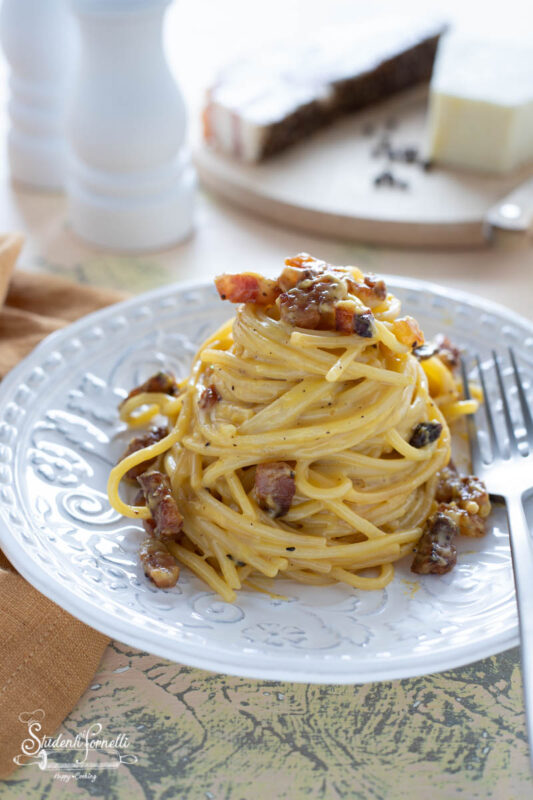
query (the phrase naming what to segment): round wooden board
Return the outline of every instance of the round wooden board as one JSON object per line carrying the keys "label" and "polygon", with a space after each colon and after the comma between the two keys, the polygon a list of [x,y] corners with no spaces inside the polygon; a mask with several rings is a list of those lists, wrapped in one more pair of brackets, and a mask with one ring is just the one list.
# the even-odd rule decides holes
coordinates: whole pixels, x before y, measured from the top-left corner
{"label": "round wooden board", "polygon": [[[236,204],[280,223],[313,233],[384,245],[415,247],[466,247],[486,244],[485,216],[489,208],[532,173],[530,168],[504,176],[487,176],[435,167],[426,172],[418,164],[388,163],[384,157],[372,156],[372,152],[386,130],[386,121],[395,119],[398,126],[389,133],[394,148],[413,145],[423,150],[428,91],[417,89],[367,110],[347,117],[299,144],[261,164],[245,164],[212,151],[202,144],[197,147],[194,158],[200,178],[206,186]],[[374,177],[389,167],[395,176],[409,184],[407,189],[374,186]]]}

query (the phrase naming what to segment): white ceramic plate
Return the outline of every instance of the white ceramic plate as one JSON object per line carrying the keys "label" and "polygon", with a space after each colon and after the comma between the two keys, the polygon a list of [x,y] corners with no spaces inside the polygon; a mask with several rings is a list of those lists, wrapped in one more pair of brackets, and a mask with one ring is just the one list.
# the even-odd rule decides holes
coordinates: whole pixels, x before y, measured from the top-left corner
{"label": "white ceramic plate", "polygon": [[[457,568],[449,575],[420,577],[410,574],[408,560],[398,567],[394,582],[384,590],[366,594],[343,586],[310,587],[280,582],[286,602],[248,591],[241,592],[235,605],[226,604],[184,568],[177,587],[167,591],[156,590],[142,574],[136,551],[143,536],[141,525],[119,517],[109,506],[105,489],[109,469],[123,451],[128,436],[117,416],[117,404],[127,390],[163,366],[185,376],[197,345],[232,312],[230,307],[219,300],[212,286],[170,286],[96,313],[49,337],[1,383],[0,395],[0,543],[9,558],[31,584],[75,616],[112,637],[167,658],[198,667],[250,677],[325,683],[351,683],[407,677],[459,666],[516,645],[518,633],[511,562],[504,514],[496,508],[486,538],[461,541]],[[492,346],[514,345],[529,388],[533,374],[533,325],[498,306],[428,284],[390,277],[387,283],[403,302],[404,309],[418,318],[427,336],[443,330],[471,351],[487,355]]]}

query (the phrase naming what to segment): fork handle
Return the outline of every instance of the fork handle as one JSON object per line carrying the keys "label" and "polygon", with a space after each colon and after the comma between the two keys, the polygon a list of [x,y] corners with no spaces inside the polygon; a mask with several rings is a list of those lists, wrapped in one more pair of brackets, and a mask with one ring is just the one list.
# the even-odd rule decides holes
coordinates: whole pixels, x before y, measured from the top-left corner
{"label": "fork handle", "polygon": [[521,644],[521,657],[526,717],[531,764],[533,769],[533,588],[532,584],[533,566],[533,543],[524,511],[522,499],[517,497],[507,499],[507,510],[519,619]]}

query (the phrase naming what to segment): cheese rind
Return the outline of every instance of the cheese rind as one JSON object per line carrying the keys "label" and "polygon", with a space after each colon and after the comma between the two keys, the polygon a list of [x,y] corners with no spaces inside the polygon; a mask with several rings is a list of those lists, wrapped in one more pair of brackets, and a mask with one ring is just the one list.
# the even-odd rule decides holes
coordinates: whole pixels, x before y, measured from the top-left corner
{"label": "cheese rind", "polygon": [[489,173],[503,173],[508,172],[533,160],[533,47],[523,44],[472,40],[453,33],[440,41],[430,91],[427,154],[432,161],[446,165]]}
{"label": "cheese rind", "polygon": [[219,76],[208,92],[204,112],[204,132],[206,141],[215,148],[245,161],[258,161],[282,150],[343,114],[356,110],[430,78],[438,38],[445,28],[443,21],[432,16],[415,19],[405,17],[381,18],[357,25],[323,30],[318,39],[298,42],[257,53],[248,59],[229,65]]}

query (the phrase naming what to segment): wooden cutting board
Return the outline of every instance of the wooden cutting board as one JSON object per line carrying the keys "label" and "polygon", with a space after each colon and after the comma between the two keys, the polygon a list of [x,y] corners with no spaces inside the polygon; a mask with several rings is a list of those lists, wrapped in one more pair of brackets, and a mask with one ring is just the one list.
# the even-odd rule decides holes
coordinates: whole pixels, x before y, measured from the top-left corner
{"label": "wooden cutting board", "polygon": [[[427,89],[418,89],[394,98],[369,110],[346,117],[287,151],[261,164],[249,165],[219,154],[200,144],[195,150],[195,162],[200,178],[207,187],[239,206],[285,225],[318,234],[383,245],[456,248],[485,245],[488,241],[486,220],[489,209],[533,173],[533,169],[526,168],[506,176],[488,176],[435,167],[426,172],[419,164],[388,162],[384,156],[373,155],[378,143],[387,135],[394,149],[416,146],[423,153],[427,103]],[[375,177],[389,169],[397,179],[406,184],[405,188],[374,185]]]}

